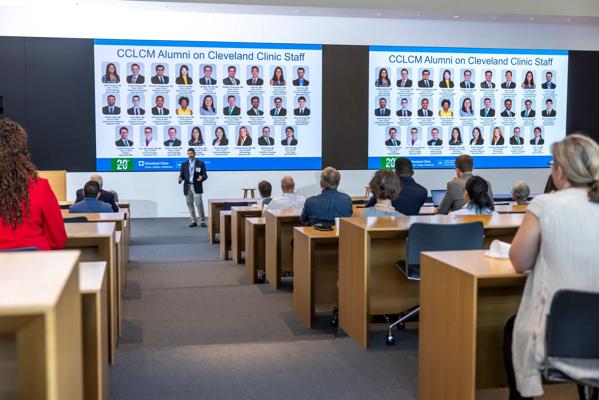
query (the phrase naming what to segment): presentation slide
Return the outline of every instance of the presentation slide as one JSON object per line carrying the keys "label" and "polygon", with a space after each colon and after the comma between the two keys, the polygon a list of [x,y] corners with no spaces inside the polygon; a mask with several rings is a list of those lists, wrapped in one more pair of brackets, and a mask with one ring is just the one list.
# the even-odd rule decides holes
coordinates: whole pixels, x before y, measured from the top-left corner
{"label": "presentation slide", "polygon": [[549,167],[550,144],[565,137],[567,100],[568,64],[568,52],[560,50],[536,50],[463,48],[391,47],[371,46],[370,50],[369,73],[369,169],[392,168],[397,157],[409,157],[416,168],[453,168],[455,156],[469,154],[474,156],[476,168],[522,168]]}
{"label": "presentation slide", "polygon": [[287,44],[113,40],[95,39],[94,44],[96,127],[96,161],[98,171],[164,171],[179,170],[182,162],[187,159],[187,149],[192,147],[210,170],[316,170],[321,168],[322,57],[322,46],[310,44]]}

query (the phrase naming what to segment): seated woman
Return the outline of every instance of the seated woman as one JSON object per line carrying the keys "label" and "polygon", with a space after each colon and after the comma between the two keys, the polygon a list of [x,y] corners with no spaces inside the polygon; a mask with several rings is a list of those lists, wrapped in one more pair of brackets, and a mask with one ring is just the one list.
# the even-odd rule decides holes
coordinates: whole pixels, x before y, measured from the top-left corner
{"label": "seated woman", "polygon": [[518,181],[513,187],[511,192],[513,200],[519,205],[528,205],[528,200],[527,200],[530,195],[530,189],[526,182],[522,181]]}
{"label": "seated woman", "polygon": [[[577,134],[573,134],[554,144],[552,149],[553,161],[551,174],[558,191],[537,196],[529,205],[522,223],[513,240],[510,252],[510,259],[515,270],[522,273],[529,271],[518,313],[506,324],[504,342],[504,358],[510,391],[510,399],[530,398],[543,395],[541,370],[545,368],[545,356],[546,320],[554,294],[561,289],[569,289],[599,293],[599,270],[597,262],[597,244],[599,240],[599,230],[596,225],[599,220],[599,145],[590,138]],[[550,361],[551,365],[567,372],[571,379],[599,380],[599,362],[591,359],[578,361],[558,358]]]}
{"label": "seated woman", "polygon": [[494,213],[493,201],[489,195],[489,186],[486,180],[478,176],[473,176],[467,180],[465,187],[464,196],[465,203],[464,208],[451,212],[451,215],[486,215]]}
{"label": "seated woman", "polygon": [[395,210],[392,204],[392,200],[396,199],[400,191],[400,179],[394,171],[386,170],[380,170],[375,173],[369,184],[369,188],[376,198],[376,204],[372,207],[364,208],[362,213],[360,215],[365,217],[374,216],[397,216],[404,215]]}
{"label": "seated woman", "polygon": [[0,249],[12,249],[32,247],[42,250],[60,249],[64,247],[67,238],[61,210],[57,200],[47,180],[37,176],[36,168],[31,161],[27,147],[27,135],[20,125],[8,119],[0,119],[0,185],[1,189],[0,194]]}

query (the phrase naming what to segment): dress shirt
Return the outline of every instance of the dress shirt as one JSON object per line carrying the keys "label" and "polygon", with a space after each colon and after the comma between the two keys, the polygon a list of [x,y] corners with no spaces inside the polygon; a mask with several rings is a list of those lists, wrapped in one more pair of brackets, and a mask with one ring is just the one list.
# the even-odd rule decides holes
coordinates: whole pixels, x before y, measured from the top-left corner
{"label": "dress shirt", "polygon": [[269,204],[265,206],[263,212],[263,216],[265,216],[267,210],[286,209],[303,209],[306,198],[295,193],[283,193],[282,196],[273,198]]}
{"label": "dress shirt", "polygon": [[323,189],[320,195],[313,196],[308,198],[305,203],[299,220],[304,224],[311,225],[318,223],[333,223],[336,217],[350,217],[352,214],[352,201],[350,196],[335,189]]}

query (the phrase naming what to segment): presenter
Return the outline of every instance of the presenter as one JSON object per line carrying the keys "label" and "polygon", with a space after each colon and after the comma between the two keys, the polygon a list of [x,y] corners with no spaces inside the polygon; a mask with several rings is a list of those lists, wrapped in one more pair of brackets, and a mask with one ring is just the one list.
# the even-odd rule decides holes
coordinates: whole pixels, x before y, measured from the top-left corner
{"label": "presenter", "polygon": [[525,102],[525,108],[521,113],[521,117],[526,118],[534,118],[536,114],[535,110],[533,109],[532,108],[532,102],[530,99],[526,99]]}
{"label": "presenter", "polygon": [[134,95],[131,100],[132,100],[132,107],[128,109],[127,110],[128,115],[145,115],[145,109],[141,108],[140,105],[141,100],[139,96],[138,95]]}
{"label": "presenter", "polygon": [[540,127],[535,127],[533,133],[534,137],[530,140],[530,144],[533,145],[542,145],[544,144],[544,140],[542,137],[542,132]]}
{"label": "presenter", "polygon": [[234,66],[229,66],[227,69],[228,76],[227,77],[223,79],[223,85],[230,86],[235,86],[240,84],[240,80],[236,78],[236,67]]}
{"label": "presenter", "polygon": [[521,85],[522,88],[525,89],[535,89],[536,87],[534,80],[534,77],[532,71],[527,71],[525,77],[524,81]]}
{"label": "presenter", "polygon": [[213,146],[227,146],[228,144],[228,140],[225,132],[223,127],[218,126],[215,130],[215,138],[212,143]]}
{"label": "presenter", "polygon": [[409,117],[413,114],[412,113],[408,108],[408,99],[403,97],[400,101],[401,109],[400,109],[396,111],[396,115],[400,117]]}
{"label": "presenter", "polygon": [[127,127],[121,127],[119,130],[120,139],[115,142],[116,147],[132,147],[134,143],[132,142],[134,141],[129,140],[128,137],[129,132]]}
{"label": "presenter", "polygon": [[105,73],[102,77],[101,79],[103,83],[118,83],[120,82],[120,78],[117,72],[116,65],[113,63],[108,63],[106,67]]}
{"label": "presenter", "polygon": [[460,116],[465,117],[472,117],[474,116],[474,112],[472,106],[472,102],[471,98],[467,97],[465,98],[464,98],[462,102],[462,106],[460,110]]}
{"label": "presenter", "polygon": [[302,67],[298,67],[297,70],[297,79],[293,80],[292,82],[294,86],[309,86],[309,82],[308,80],[304,78],[305,74],[305,69]]}
{"label": "presenter", "polygon": [[542,111],[542,116],[545,117],[555,117],[556,115],[556,111],[557,110],[553,109],[553,100],[551,99],[547,99],[546,102],[546,109]]}
{"label": "presenter", "polygon": [[107,106],[104,106],[102,109],[103,114],[108,115],[117,115],[121,113],[121,111],[120,107],[116,106],[116,97],[113,95],[108,95],[107,98]]}
{"label": "presenter", "polygon": [[401,88],[411,88],[413,83],[411,79],[408,78],[409,74],[409,71],[405,68],[404,68],[400,70],[401,79],[397,80],[397,86]]}
{"label": "presenter", "polygon": [[428,109],[429,104],[429,100],[427,98],[423,98],[421,101],[421,107],[422,108],[417,111],[417,115],[420,117],[430,117],[434,116],[432,111]]}
{"label": "presenter", "polygon": [[191,146],[205,146],[205,144],[200,127],[196,127],[198,126],[192,128],[191,134],[191,138],[188,143]]}
{"label": "presenter", "polygon": [[380,98],[379,101],[379,108],[378,108],[374,110],[375,116],[380,116],[378,117],[385,116],[390,116],[391,112],[391,110],[386,107],[387,103],[386,98]]}
{"label": "presenter", "polygon": [[286,82],[284,78],[283,70],[280,66],[276,66],[273,72],[273,75],[270,81],[270,85],[273,86],[285,86]]}
{"label": "presenter", "polygon": [[552,81],[553,77],[553,73],[551,71],[547,71],[546,74],[546,82],[545,82],[541,85],[542,87],[542,89],[554,89],[556,88],[556,84]]}
{"label": "presenter", "polygon": [[426,69],[422,71],[422,79],[418,81],[418,87],[423,88],[432,88],[434,85],[434,81],[430,80],[430,70]]}
{"label": "presenter", "polygon": [[493,82],[492,81],[493,77],[493,73],[491,70],[487,70],[486,72],[485,70],[485,79],[481,84],[481,88],[486,89],[491,89],[496,87],[495,83]]}
{"label": "presenter", "polygon": [[505,108],[504,111],[501,112],[501,116],[504,117],[515,117],[515,113],[512,110],[512,100],[508,98],[509,99],[505,99],[504,104]]}
{"label": "presenter", "polygon": [[132,74],[127,76],[127,83],[132,84],[142,84],[146,81],[144,76],[140,74],[140,68],[139,64],[135,63],[130,66]]}
{"label": "presenter", "polygon": [[205,216],[202,198],[203,188],[203,182],[208,178],[204,162],[195,158],[196,153],[192,147],[187,150],[188,160],[182,163],[180,173],[178,180],[179,184],[184,183],[183,190],[190,215],[191,221],[190,227],[197,227],[197,222],[195,208],[197,208],[199,214],[201,227],[206,227],[205,220]]}
{"label": "presenter", "polygon": [[309,116],[310,114],[310,109],[306,107],[306,99],[303,95],[298,98],[298,107],[294,109],[294,115],[299,116]]}
{"label": "presenter", "polygon": [[212,66],[208,65],[205,65],[203,69],[204,76],[199,80],[201,86],[202,85],[216,85],[217,81],[216,80],[212,78],[212,74],[213,70],[212,71]]}
{"label": "presenter", "polygon": [[193,114],[192,110],[188,107],[189,105],[189,98],[185,96],[181,96],[178,101],[180,107],[176,109],[176,114],[180,116],[189,116],[193,115]]}
{"label": "presenter", "polygon": [[155,107],[152,108],[152,114],[155,115],[169,115],[169,109],[165,107],[164,106],[165,99],[162,95],[158,95],[155,99]]}
{"label": "presenter", "polygon": [[151,78],[151,83],[154,84],[168,84],[169,82],[169,77],[165,75],[164,76],[165,70],[165,69],[164,65],[160,64],[159,64],[155,66],[156,75]]}
{"label": "presenter", "polygon": [[247,112],[247,116],[261,116],[265,113],[263,111],[259,109],[260,103],[260,99],[258,96],[254,96],[250,99],[251,107]]}
{"label": "presenter", "polygon": [[180,147],[181,145],[181,140],[176,137],[177,132],[175,128],[174,127],[170,127],[167,132],[168,138],[165,142],[164,140],[164,146],[169,147]]}
{"label": "presenter", "polygon": [[483,117],[494,117],[495,115],[495,109],[492,108],[491,99],[489,98],[485,98],[484,101],[484,108],[480,110],[480,116]]}
{"label": "presenter", "polygon": [[243,126],[239,127],[238,136],[237,146],[251,146],[252,144],[252,139],[249,134],[247,127]]}
{"label": "presenter", "polygon": [[189,70],[188,66],[184,65],[183,64],[180,68],[179,75],[176,79],[175,83],[181,85],[191,85],[193,82],[192,78],[189,75]]}
{"label": "presenter", "polygon": [[504,139],[503,134],[500,128],[496,126],[493,130],[493,134],[491,140],[491,145],[504,145]]}
{"label": "presenter", "polygon": [[397,129],[393,127],[391,127],[388,132],[389,136],[389,139],[385,141],[385,146],[399,146],[401,145],[401,141],[397,138]]}
{"label": "presenter", "polygon": [[421,146],[421,142],[420,142],[418,129],[416,127],[412,127],[410,131],[410,138],[408,142],[409,145],[413,147]]}
{"label": "presenter", "polygon": [[282,105],[283,101],[281,97],[277,97],[274,99],[274,103],[275,107],[270,110],[270,115],[273,116],[286,116],[287,112],[286,108],[283,108]]}
{"label": "presenter", "polygon": [[454,84],[452,80],[451,79],[451,73],[447,68],[443,73],[443,78],[439,85],[440,88],[453,88],[454,86]]}
{"label": "presenter", "polygon": [[258,145],[263,146],[273,146],[275,143],[274,139],[270,136],[271,130],[270,132],[270,127],[266,126],[265,125],[262,129],[262,134],[263,135],[258,138]]}
{"label": "presenter", "polygon": [[454,127],[452,130],[451,134],[451,138],[449,142],[449,145],[462,145],[463,143],[460,130],[458,127]]}
{"label": "presenter", "polygon": [[501,84],[501,88],[504,89],[515,89],[516,85],[516,83],[512,81],[512,71],[509,70],[505,72],[505,81]]}
{"label": "presenter", "polygon": [[482,136],[480,128],[476,127],[475,126],[472,130],[472,137],[470,141],[470,145],[472,146],[476,145],[476,146],[484,144],[484,140]]}
{"label": "presenter", "polygon": [[288,125],[285,129],[285,133],[286,137],[281,141],[281,145],[286,146],[297,146],[298,142],[294,135],[294,128]]}
{"label": "presenter", "polygon": [[510,138],[510,145],[523,145],[524,143],[524,138],[520,137],[521,131],[520,127],[514,127],[513,131],[513,135]]}
{"label": "presenter", "polygon": [[201,108],[200,109],[200,115],[208,116],[212,116],[216,115],[216,110],[214,104],[214,100],[212,96],[213,95],[205,95],[203,99]]}
{"label": "presenter", "polygon": [[381,68],[379,71],[378,77],[375,81],[375,87],[390,87],[391,83],[389,79],[388,72],[386,68]]}
{"label": "presenter", "polygon": [[241,111],[239,107],[237,106],[236,105],[236,99],[234,95],[229,95],[227,98],[228,106],[223,108],[223,114],[226,116],[239,116]]}
{"label": "presenter", "polygon": [[443,99],[441,103],[442,108],[439,112],[439,116],[442,117],[452,117],[453,113],[450,109],[451,104],[450,100],[447,99]]}
{"label": "presenter", "polygon": [[476,86],[475,85],[471,80],[472,76],[472,72],[469,70],[465,70],[463,73],[464,76],[464,80],[460,83],[460,87],[463,88],[473,88]]}
{"label": "presenter", "polygon": [[432,128],[431,131],[431,140],[427,141],[427,145],[430,146],[441,146],[443,143],[442,139],[439,138],[439,132],[438,128]]}
{"label": "presenter", "polygon": [[251,75],[251,79],[247,79],[246,84],[250,86],[259,86],[263,85],[264,82],[262,78],[260,78],[260,70],[258,66],[252,66],[250,71]]}

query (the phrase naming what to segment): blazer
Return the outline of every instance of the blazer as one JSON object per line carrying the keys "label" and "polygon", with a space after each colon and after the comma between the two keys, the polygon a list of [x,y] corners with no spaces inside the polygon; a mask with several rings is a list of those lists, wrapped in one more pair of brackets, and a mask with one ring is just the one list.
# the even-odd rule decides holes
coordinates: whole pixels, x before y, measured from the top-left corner
{"label": "blazer", "polygon": [[120,107],[114,106],[113,107],[114,109],[112,114],[109,111],[110,106],[106,106],[102,108],[102,110],[103,114],[117,115],[121,113],[121,111]]}
{"label": "blazer", "polygon": [[[184,84],[184,81],[182,77],[177,77],[175,83],[178,84]],[[193,83],[193,79],[192,78],[188,76],[187,79],[187,84],[189,85]]]}
{"label": "blazer", "polygon": [[511,81],[510,80],[509,85],[507,82],[503,82],[501,85],[501,88],[506,89],[514,89],[516,86],[515,82]]}
{"label": "blazer", "polygon": [[[540,138],[538,143],[536,145],[543,145],[544,143],[544,139],[542,138]],[[530,144],[533,145],[535,145],[535,139],[534,138],[530,140]]]}
{"label": "blazer", "polygon": [[[221,146],[227,146],[228,144],[228,139],[224,138],[225,139],[222,139],[220,144],[218,145]],[[214,139],[212,143],[213,147],[214,146],[216,145],[217,139]]]}
{"label": "blazer", "polygon": [[504,117],[514,117],[515,115],[516,114],[512,111],[504,110],[505,111],[501,112],[501,116]]}
{"label": "blazer", "polygon": [[492,137],[491,139],[491,143],[489,144],[494,145],[504,145],[504,141],[505,142],[503,137],[500,137],[496,143],[495,144]]}
{"label": "blazer", "polygon": [[[111,191],[101,190],[98,200],[110,205],[112,209],[112,212],[118,212],[119,208],[116,204],[114,195]],[[76,197],[75,204],[85,199],[83,188],[76,190]]]}
{"label": "blazer", "polygon": [[[418,87],[427,87],[425,84],[425,80],[423,79],[418,81]],[[430,88],[432,88],[434,85],[434,81],[429,79],[428,82]]]}
{"label": "blazer", "polygon": [[[462,88],[466,88],[466,81],[461,81],[460,86]],[[469,83],[469,88],[473,88],[475,87],[475,83],[471,81]]]}
{"label": "blazer", "polygon": [[485,79],[485,81],[481,82],[481,88],[495,88],[496,86],[496,84],[492,82],[488,83]]}
{"label": "blazer", "polygon": [[[399,212],[404,215],[418,215],[421,208],[425,202],[428,194],[427,189],[416,182],[412,176],[399,176],[401,190],[398,196],[395,200],[392,200],[392,206]],[[365,207],[373,207],[376,203],[376,197],[372,195]]]}
{"label": "blazer", "polygon": [[[468,179],[474,175],[471,173],[465,173],[461,178],[455,177],[447,183],[447,190],[445,195],[438,207],[437,212],[441,214],[447,214],[451,211],[459,210],[465,205],[464,196],[465,185]],[[492,202],[493,196],[490,183],[488,181],[489,188],[488,192]]]}
{"label": "blazer", "polygon": [[440,88],[453,88],[454,86],[454,82],[450,80],[449,79],[448,86],[445,80],[441,80],[440,84],[439,85]]}
{"label": "blazer", "polygon": [[[306,107],[305,109],[304,107],[304,113],[301,115],[310,115],[310,109]],[[299,116],[300,114],[300,110],[299,108],[295,108],[294,111],[294,115]]]}
{"label": "blazer", "polygon": [[374,110],[375,116],[390,116],[391,112],[391,110],[387,108],[384,109],[384,111],[380,108],[378,108]]}
{"label": "blazer", "polygon": [[542,89],[554,89],[556,88],[556,84],[553,82],[546,82],[541,85]]}
{"label": "blazer", "polygon": [[[280,108],[279,115],[280,116],[286,116],[287,112],[288,111],[284,108]],[[270,115],[273,116],[275,115],[276,109],[277,108],[272,108],[270,111]]]}
{"label": "blazer", "polygon": [[215,79],[211,78],[209,78],[209,79],[204,76],[205,77],[200,78],[199,82],[201,86],[202,85],[216,85],[217,81]]}
{"label": "blazer", "polygon": [[[495,109],[491,108],[490,108],[488,112],[487,117],[494,117],[495,115]],[[485,110],[484,108],[480,110],[480,116],[483,117],[485,116]]]}
{"label": "blazer", "polygon": [[401,145],[401,141],[399,139],[395,139],[395,145],[393,144],[393,140],[391,139],[389,139],[385,141],[385,146],[399,146]]}
{"label": "blazer", "polygon": [[510,139],[510,144],[513,145],[523,145],[524,143],[524,138],[520,137],[511,136]]}
{"label": "blazer", "polygon": [[[413,81],[409,79],[407,79],[405,85],[403,87],[412,87]],[[397,87],[402,87],[401,85],[402,80],[400,78],[396,83]]]}
{"label": "blazer", "polygon": [[470,145],[482,145],[484,144],[484,140],[483,138],[479,136],[479,137],[473,144],[474,138],[470,139]]}
{"label": "blazer", "polygon": [[281,145],[286,146],[290,145],[291,146],[297,146],[298,142],[296,138],[292,139],[290,144],[287,143],[287,139],[285,139],[281,140]]}
{"label": "blazer", "polygon": [[244,144],[239,144],[238,145],[239,141],[235,144],[238,146],[251,146],[252,144],[252,138],[248,136],[247,136],[243,143]]}
{"label": "blazer", "polygon": [[[402,111],[404,110],[400,109],[396,111],[396,115],[398,116],[402,116]],[[411,116],[412,114],[413,113],[409,110],[406,110],[406,112],[407,116]]]}
{"label": "blazer", "polygon": [[303,85],[300,85],[300,80],[298,79],[296,79],[292,81],[293,86],[309,86],[309,81],[305,79],[303,79]]}
{"label": "blazer", "polygon": [[227,77],[223,79],[223,85],[238,85],[240,84],[240,80],[236,78],[235,77],[233,81],[236,83],[232,83],[231,78]]}
{"label": "blazer", "polygon": [[426,116],[429,117],[433,115],[433,113],[432,111],[427,109],[428,110],[419,109],[417,113],[417,115],[422,117]]}
{"label": "blazer", "polygon": [[[437,139],[434,145],[437,146],[441,146],[443,143],[444,142],[440,139]],[[433,141],[432,139],[428,141],[427,140],[427,145],[429,146],[433,146]]]}
{"label": "blazer", "polygon": [[[530,118],[535,117],[536,113],[535,110],[531,109],[529,112],[528,117]],[[521,112],[521,116],[524,117],[525,117],[526,110],[524,110]]]}
{"label": "blazer", "polygon": [[[134,115],[134,107],[132,107],[128,109],[127,110],[128,115]],[[139,107],[138,106],[140,115],[145,115],[145,109]]]}
{"label": "blazer", "polygon": [[164,146],[171,147],[177,147],[182,145],[181,140],[176,138],[176,139],[173,140],[173,145],[171,146],[169,146],[170,139],[165,141],[164,142]]}
{"label": "blazer", "polygon": [[[195,168],[194,166],[192,181],[193,181],[194,192],[197,194],[203,193],[203,182],[208,179],[208,177],[205,166],[204,162],[198,159],[194,159]],[[190,164],[189,160],[182,163],[179,178],[183,180],[184,185],[183,190],[184,195],[187,195],[189,190],[190,176]],[[197,180],[201,175],[202,181],[198,182]]]}
{"label": "blazer", "polygon": [[258,144],[261,145],[266,145],[271,146],[275,144],[275,142],[273,138],[271,137],[265,138],[267,137],[261,136],[258,139]]}
{"label": "blazer", "polygon": [[134,143],[132,140],[127,140],[127,145],[124,144],[126,143],[122,140],[124,139],[120,139],[116,141],[115,144],[118,147],[132,147]]}
{"label": "blazer", "polygon": [[248,110],[247,111],[247,115],[254,116],[261,116],[265,113],[263,111],[258,109],[257,112],[252,108]]}
{"label": "blazer", "polygon": [[[145,83],[145,79],[143,75],[138,75],[135,83],[137,84],[141,84]],[[132,83],[133,75],[128,75],[126,79],[127,83],[131,84]]]}
{"label": "blazer", "polygon": [[69,213],[110,213],[114,211],[111,205],[92,197],[86,197],[81,201],[71,205],[69,209]]}
{"label": "blazer", "polygon": [[[158,106],[157,108],[156,106],[151,109],[153,115],[159,115]],[[169,109],[162,107],[163,114],[161,115],[169,115]]]}
{"label": "blazer", "polygon": [[193,141],[191,138],[188,142],[188,145],[191,146],[205,146],[205,142],[201,141],[202,142],[193,142]]}
{"label": "blazer", "polygon": [[258,78],[257,77],[255,85],[253,82],[253,78],[251,78],[246,81],[247,86],[248,85],[252,86],[256,85],[255,86],[263,85],[264,82],[262,78]]}
{"label": "blazer", "polygon": [[240,108],[236,106],[234,106],[231,114],[229,114],[229,107],[224,107],[223,110],[223,114],[226,116],[231,115],[236,116],[240,115]]}
{"label": "blazer", "polygon": [[[160,81],[158,76],[153,76],[151,79],[151,83],[154,84],[160,84]],[[169,77],[167,76],[162,76],[165,85],[169,83]]]}
{"label": "blazer", "polygon": [[543,110],[542,112],[542,116],[545,117],[554,117],[556,116],[556,112],[553,108],[552,110]]}

